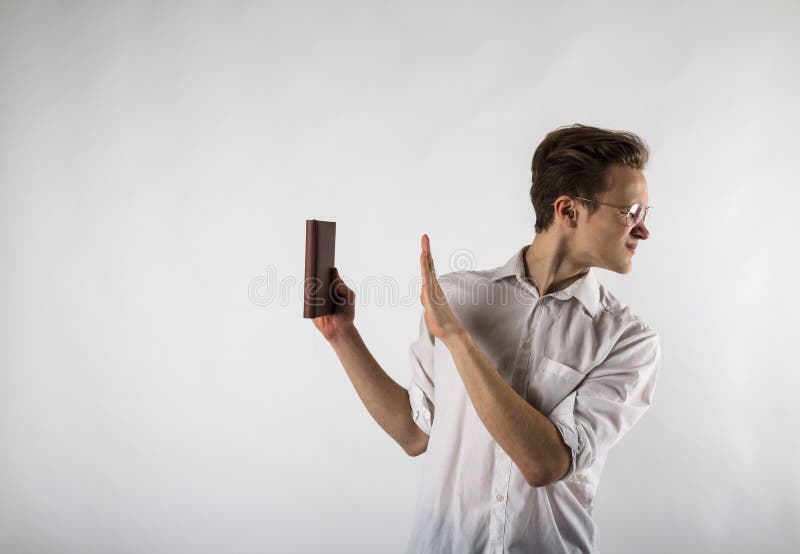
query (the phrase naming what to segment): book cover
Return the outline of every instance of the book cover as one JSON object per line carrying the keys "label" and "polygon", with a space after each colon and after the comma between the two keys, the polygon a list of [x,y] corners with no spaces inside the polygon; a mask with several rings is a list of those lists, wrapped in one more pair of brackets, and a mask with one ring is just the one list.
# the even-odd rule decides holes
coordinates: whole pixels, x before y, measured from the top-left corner
{"label": "book cover", "polygon": [[311,219],[306,221],[306,242],[304,292],[304,318],[313,318],[333,313],[334,309],[331,286],[331,271],[335,264],[335,236],[336,226],[335,222]]}

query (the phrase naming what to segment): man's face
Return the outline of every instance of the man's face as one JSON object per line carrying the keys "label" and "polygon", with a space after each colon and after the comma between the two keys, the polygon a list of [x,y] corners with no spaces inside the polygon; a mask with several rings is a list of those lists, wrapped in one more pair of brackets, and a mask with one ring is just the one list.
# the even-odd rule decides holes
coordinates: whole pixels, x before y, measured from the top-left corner
{"label": "man's face", "polygon": [[633,254],[627,245],[640,245],[640,241],[647,240],[650,234],[644,220],[633,226],[626,223],[626,217],[623,212],[634,203],[649,206],[647,183],[642,170],[634,169],[614,163],[607,169],[607,178],[611,187],[596,199],[602,202],[623,207],[619,208],[599,204],[598,209],[587,222],[585,208],[581,206],[581,220],[576,230],[576,245],[582,259],[588,258],[588,265],[602,268],[622,274],[630,273]]}

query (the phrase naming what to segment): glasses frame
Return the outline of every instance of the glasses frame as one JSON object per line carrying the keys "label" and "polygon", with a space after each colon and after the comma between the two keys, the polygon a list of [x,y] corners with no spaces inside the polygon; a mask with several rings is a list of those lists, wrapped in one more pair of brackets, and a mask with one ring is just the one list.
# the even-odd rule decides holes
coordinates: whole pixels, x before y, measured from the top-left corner
{"label": "glasses frame", "polygon": [[[621,214],[626,216],[626,226],[632,227],[636,225],[630,223],[632,217],[631,213],[631,209],[640,204],[636,203],[629,206],[617,205],[601,202],[602,201],[593,200],[575,196],[575,198],[590,202],[596,203],[619,209]],[[644,223],[651,210],[652,206],[646,206],[644,209],[644,213],[639,223]],[[555,202],[551,205],[555,206]]]}

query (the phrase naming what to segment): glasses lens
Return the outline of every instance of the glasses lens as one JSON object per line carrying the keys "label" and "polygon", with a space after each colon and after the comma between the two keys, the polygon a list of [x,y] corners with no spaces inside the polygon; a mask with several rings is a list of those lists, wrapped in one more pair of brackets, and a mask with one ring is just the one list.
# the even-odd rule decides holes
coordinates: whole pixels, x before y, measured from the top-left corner
{"label": "glasses lens", "polygon": [[634,204],[629,210],[628,219],[630,226],[636,225],[645,220],[649,214],[651,207],[644,208],[643,206],[638,204]]}
{"label": "glasses lens", "polygon": [[647,217],[647,212],[649,212],[650,208],[645,209],[641,204],[634,204],[628,212],[628,225],[632,226],[637,225]]}

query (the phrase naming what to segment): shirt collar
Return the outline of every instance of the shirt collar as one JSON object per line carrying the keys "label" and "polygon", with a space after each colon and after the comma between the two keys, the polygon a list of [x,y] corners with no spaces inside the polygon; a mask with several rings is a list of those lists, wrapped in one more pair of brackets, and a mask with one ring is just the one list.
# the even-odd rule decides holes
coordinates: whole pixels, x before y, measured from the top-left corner
{"label": "shirt collar", "polygon": [[[574,296],[580,301],[590,314],[594,317],[600,309],[600,294],[598,281],[592,267],[590,267],[586,274],[562,290],[551,294],[555,297],[564,300]],[[526,244],[522,247],[504,264],[495,270],[490,281],[496,281],[505,277],[514,276],[520,281],[526,281],[525,276],[524,253],[530,245]]]}

